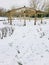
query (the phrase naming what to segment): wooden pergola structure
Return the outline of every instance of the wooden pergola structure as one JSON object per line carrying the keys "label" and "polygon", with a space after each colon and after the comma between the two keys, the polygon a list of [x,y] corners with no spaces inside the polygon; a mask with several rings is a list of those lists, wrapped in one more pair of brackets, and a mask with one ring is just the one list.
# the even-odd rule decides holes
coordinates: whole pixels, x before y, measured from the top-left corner
{"label": "wooden pergola structure", "polygon": [[27,16],[29,17],[33,15],[35,16],[35,24],[36,22],[36,15],[39,14],[43,14],[45,12],[41,12],[43,11],[32,9],[34,8],[26,7],[25,6],[20,8],[10,10],[6,12],[8,19],[8,23],[9,21],[12,26],[12,19],[14,16],[15,15],[21,18],[22,16],[24,19],[24,25],[26,25],[25,22],[26,15]]}

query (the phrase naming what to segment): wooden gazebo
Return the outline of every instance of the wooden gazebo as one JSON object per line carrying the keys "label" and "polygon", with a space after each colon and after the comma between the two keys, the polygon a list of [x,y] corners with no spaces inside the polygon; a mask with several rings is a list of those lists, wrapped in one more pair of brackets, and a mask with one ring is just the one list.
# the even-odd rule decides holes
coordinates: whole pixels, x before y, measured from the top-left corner
{"label": "wooden gazebo", "polygon": [[[25,24],[25,18],[26,16],[31,17],[29,16],[35,15],[35,21],[36,19],[36,15],[39,14],[43,14],[45,12],[41,12],[43,11],[32,9],[34,8],[26,7],[25,6],[20,8],[10,10],[6,12],[8,19],[8,23],[9,21],[12,26],[12,19],[14,16],[15,15],[19,17],[23,17],[24,19],[24,26]],[[36,24],[36,21],[35,22]]]}

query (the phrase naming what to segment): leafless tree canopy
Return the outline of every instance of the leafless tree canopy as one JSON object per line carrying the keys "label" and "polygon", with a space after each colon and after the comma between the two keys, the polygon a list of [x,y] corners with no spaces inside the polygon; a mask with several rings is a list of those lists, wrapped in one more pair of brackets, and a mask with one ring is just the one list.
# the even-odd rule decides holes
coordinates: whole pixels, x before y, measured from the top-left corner
{"label": "leafless tree canopy", "polygon": [[30,6],[37,10],[45,10],[46,8],[49,4],[49,0],[30,0]]}
{"label": "leafless tree canopy", "polygon": [[47,0],[45,8],[45,11],[49,12],[49,0]]}
{"label": "leafless tree canopy", "polygon": [[37,9],[39,2],[38,0],[31,0],[30,2],[30,6],[34,8],[35,9]]}

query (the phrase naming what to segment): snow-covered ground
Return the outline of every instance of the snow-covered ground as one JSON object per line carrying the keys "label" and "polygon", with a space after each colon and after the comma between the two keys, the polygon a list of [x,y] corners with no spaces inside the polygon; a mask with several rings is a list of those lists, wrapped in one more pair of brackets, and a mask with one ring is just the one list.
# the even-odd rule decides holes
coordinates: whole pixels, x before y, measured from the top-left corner
{"label": "snow-covered ground", "polygon": [[[37,21],[37,25],[34,25],[34,20],[29,21],[28,19],[26,22],[26,26],[23,26],[23,19],[20,23],[20,20],[17,20],[13,21],[13,25],[12,26],[14,29],[14,31],[12,35],[10,36],[8,36],[2,39],[0,39],[0,65],[49,65],[49,19],[43,19],[43,24],[40,23],[40,20]],[[10,27],[11,26],[7,23],[6,23],[7,21],[8,20],[4,21],[0,21],[0,26],[1,28],[4,27],[8,27],[6,26]],[[4,24],[5,22],[6,24]]]}

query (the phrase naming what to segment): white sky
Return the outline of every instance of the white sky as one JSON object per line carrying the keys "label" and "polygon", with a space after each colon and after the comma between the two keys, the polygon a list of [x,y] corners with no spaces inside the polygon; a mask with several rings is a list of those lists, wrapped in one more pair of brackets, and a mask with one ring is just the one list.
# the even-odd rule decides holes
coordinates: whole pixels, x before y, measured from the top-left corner
{"label": "white sky", "polygon": [[21,6],[19,7],[26,5],[24,6],[29,6],[29,1],[31,0],[0,0],[0,7],[2,7],[8,9],[14,6],[18,6],[16,7]]}

